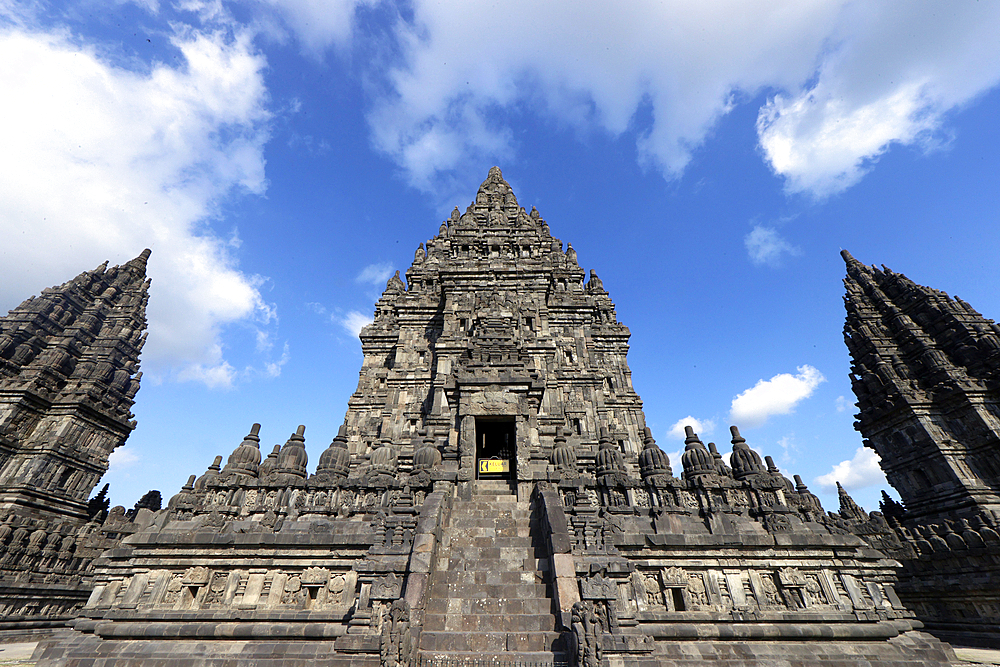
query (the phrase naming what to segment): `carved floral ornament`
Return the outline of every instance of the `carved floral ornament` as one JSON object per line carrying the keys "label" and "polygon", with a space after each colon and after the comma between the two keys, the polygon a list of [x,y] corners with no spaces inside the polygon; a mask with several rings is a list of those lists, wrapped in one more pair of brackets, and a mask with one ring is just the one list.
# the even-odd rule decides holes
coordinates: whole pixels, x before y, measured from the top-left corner
{"label": "carved floral ornament", "polygon": [[387,575],[373,580],[370,595],[372,599],[385,600],[400,598],[402,585],[402,578],[391,572]]}
{"label": "carved floral ornament", "polygon": [[301,576],[302,583],[305,585],[313,585],[326,586],[330,579],[330,572],[326,568],[314,567],[310,567],[305,570]]}
{"label": "carved floral ornament", "polygon": [[182,584],[190,586],[202,586],[208,584],[210,572],[206,567],[200,566],[187,568],[182,578]]}

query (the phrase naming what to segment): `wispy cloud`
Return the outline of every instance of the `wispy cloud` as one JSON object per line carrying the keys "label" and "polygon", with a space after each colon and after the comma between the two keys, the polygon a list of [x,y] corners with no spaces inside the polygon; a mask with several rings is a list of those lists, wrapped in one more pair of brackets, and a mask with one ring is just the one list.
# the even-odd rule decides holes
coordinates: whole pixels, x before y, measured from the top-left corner
{"label": "wispy cloud", "polygon": [[392,265],[388,263],[376,263],[365,266],[355,279],[356,283],[369,284],[382,287],[393,274],[394,270]]}
{"label": "wispy cloud", "polygon": [[337,317],[336,321],[349,333],[354,336],[359,336],[362,328],[367,325],[373,323],[373,318],[358,311],[351,311],[342,317]]}
{"label": "wispy cloud", "polygon": [[280,376],[282,369],[290,359],[290,353],[289,344],[286,342],[283,347],[281,356],[278,360],[265,364],[266,374],[270,377],[276,377]]}
{"label": "wispy cloud", "polygon": [[123,446],[114,450],[108,457],[109,468],[109,472],[118,472],[124,469],[135,466],[141,459],[139,455],[131,448],[127,446]]}
{"label": "wispy cloud", "polygon": [[780,460],[783,466],[787,466],[795,463],[797,458],[793,455],[798,452],[798,447],[795,441],[794,435],[786,435],[779,439],[777,443],[781,448],[782,452]]}
{"label": "wispy cloud", "polygon": [[744,243],[751,261],[757,265],[768,265],[773,267],[780,266],[782,255],[798,255],[801,251],[786,241],[775,228],[760,225],[756,225],[753,229],[744,239]]}
{"label": "wispy cloud", "polygon": [[796,375],[786,373],[778,374],[767,380],[760,379],[753,387],[742,392],[732,400],[730,416],[731,422],[741,426],[752,427],[761,425],[771,416],[791,413],[802,400],[811,396],[820,383],[825,381],[824,376],[815,368],[809,365],[798,366]]}

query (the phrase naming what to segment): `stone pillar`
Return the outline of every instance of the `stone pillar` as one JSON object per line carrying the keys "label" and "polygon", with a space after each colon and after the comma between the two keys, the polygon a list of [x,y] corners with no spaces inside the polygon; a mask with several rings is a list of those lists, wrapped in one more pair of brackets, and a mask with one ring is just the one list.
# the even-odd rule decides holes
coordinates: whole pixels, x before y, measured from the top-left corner
{"label": "stone pillar", "polygon": [[460,460],[458,481],[472,481],[475,477],[475,458],[476,446],[475,439],[476,435],[475,430],[475,417],[471,415],[461,415],[460,420],[459,446]]}

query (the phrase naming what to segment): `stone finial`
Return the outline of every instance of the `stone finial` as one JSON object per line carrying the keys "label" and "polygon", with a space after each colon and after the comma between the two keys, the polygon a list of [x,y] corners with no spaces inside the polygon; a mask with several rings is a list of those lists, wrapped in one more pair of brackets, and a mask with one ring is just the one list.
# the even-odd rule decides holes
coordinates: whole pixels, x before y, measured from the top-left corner
{"label": "stone finial", "polygon": [[379,447],[375,448],[371,454],[369,462],[372,470],[381,473],[391,475],[395,475],[398,462],[398,455],[395,447],[389,439],[383,438]]}
{"label": "stone finial", "polygon": [[397,269],[394,275],[387,282],[384,294],[400,294],[405,292],[405,285],[400,277],[400,273]]}
{"label": "stone finial", "polygon": [[855,502],[843,487],[838,480],[836,483],[840,505],[840,512],[841,518],[867,521],[869,517],[862,507]]}
{"label": "stone finial", "polygon": [[213,463],[208,468],[204,474],[196,480],[194,487],[196,491],[200,491],[207,487],[209,482],[216,478],[219,474],[223,457],[219,455],[214,458]]}
{"label": "stone finial", "polygon": [[305,425],[300,425],[280,450],[278,456],[276,472],[284,479],[283,483],[293,483],[297,480],[304,480],[306,476],[308,458],[304,444]]}
{"label": "stone finial", "polygon": [[715,442],[709,442],[708,447],[709,451],[712,455],[717,470],[720,475],[728,477],[732,477],[732,469],[727,465],[725,463],[723,456],[719,452]]}
{"label": "stone finial", "polygon": [[775,474],[780,472],[780,469],[776,465],[772,457],[768,455],[764,457],[765,462],[767,467],[767,472]]}
{"label": "stone finial", "polygon": [[590,277],[586,287],[589,292],[605,292],[605,290],[602,282],[597,275],[595,269],[590,269]]}
{"label": "stone finial", "polygon": [[277,462],[280,451],[280,445],[274,445],[272,451],[258,467],[258,477],[262,480],[275,470],[277,466]]}
{"label": "stone finial", "polygon": [[601,426],[599,432],[599,450],[596,457],[596,466],[598,476],[624,472],[625,468],[623,457],[619,448],[611,439],[606,426]]}
{"label": "stone finial", "polygon": [[554,438],[554,445],[550,460],[553,465],[557,468],[574,472],[578,471],[577,464],[577,457],[575,449],[568,443],[562,427],[557,426]]}
{"label": "stone finial", "polygon": [[342,424],[332,442],[321,455],[317,465],[316,475],[321,476],[325,473],[336,478],[343,478],[347,476],[349,471],[350,457],[347,440],[347,424]]}
{"label": "stone finial", "polygon": [[230,456],[222,474],[238,474],[256,476],[261,459],[259,448],[259,440],[260,423],[253,423],[250,432]]}
{"label": "stone finial", "polygon": [[692,479],[699,476],[717,474],[714,458],[697,436],[692,426],[685,426],[685,451],[682,455],[683,476],[687,479]]}
{"label": "stone finial", "polygon": [[765,472],[765,468],[760,456],[747,445],[745,440],[740,434],[736,425],[730,427],[733,448],[730,460],[734,478],[738,480],[754,474]]}
{"label": "stone finial", "polygon": [[656,443],[651,431],[650,427],[644,427],[644,447],[638,458],[640,470],[643,479],[647,479],[656,475],[668,475],[672,476],[672,470],[669,462],[669,458]]}
{"label": "stone finial", "polygon": [[135,258],[127,264],[144,272],[146,270],[147,262],[151,254],[151,250],[147,247]]}
{"label": "stone finial", "polygon": [[426,429],[421,430],[421,441],[415,449],[413,456],[413,468],[415,471],[424,470],[428,470],[435,467],[441,463],[443,458],[441,453],[437,446],[433,426],[427,426]]}

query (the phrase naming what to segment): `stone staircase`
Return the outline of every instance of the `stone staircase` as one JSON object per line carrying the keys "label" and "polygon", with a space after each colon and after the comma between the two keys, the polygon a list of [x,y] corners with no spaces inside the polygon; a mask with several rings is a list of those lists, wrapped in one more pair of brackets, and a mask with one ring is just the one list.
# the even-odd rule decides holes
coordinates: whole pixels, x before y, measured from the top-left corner
{"label": "stone staircase", "polygon": [[553,602],[548,593],[550,582],[548,557],[542,544],[533,501],[518,502],[506,482],[476,480],[472,500],[455,499],[433,567],[419,646],[418,665],[425,667],[452,667],[472,662],[487,663],[553,664],[565,662],[563,643],[552,608]]}

